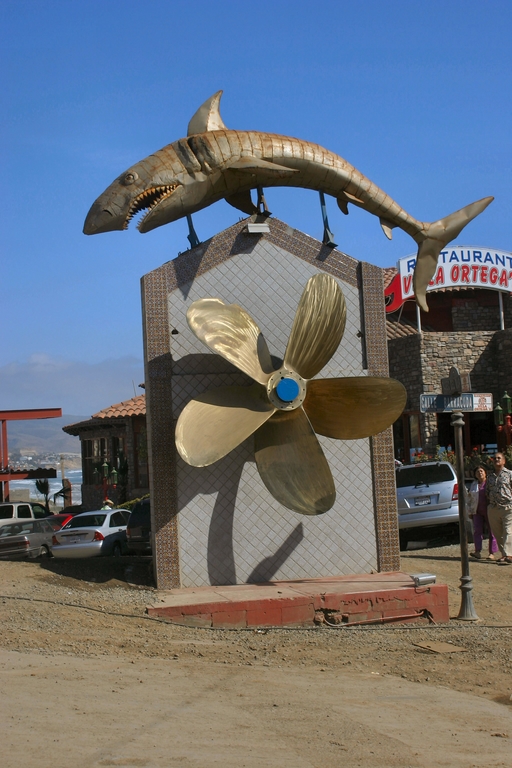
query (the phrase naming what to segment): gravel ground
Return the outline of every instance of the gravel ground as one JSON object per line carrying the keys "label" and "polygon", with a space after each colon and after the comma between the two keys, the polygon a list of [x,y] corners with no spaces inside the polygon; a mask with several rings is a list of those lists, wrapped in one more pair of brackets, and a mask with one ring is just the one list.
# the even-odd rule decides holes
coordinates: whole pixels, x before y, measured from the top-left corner
{"label": "gravel ground", "polygon": [[[511,597],[512,569],[484,561],[470,563],[474,584],[474,604],[481,621],[475,623],[452,620],[449,625],[422,627],[375,626],[350,629],[315,628],[311,629],[213,630],[179,627],[145,615],[145,606],[156,601],[159,593],[153,588],[149,560],[122,557],[118,560],[18,562],[0,561],[0,644],[6,650],[78,657],[114,656],[127,659],[178,659],[238,666],[319,669],[327,673],[342,670],[390,675],[434,686],[440,685],[462,692],[469,692],[505,705],[512,705],[512,602]],[[409,573],[431,572],[437,575],[437,581],[449,584],[450,614],[456,618],[460,605],[460,561],[456,544],[432,549],[415,550],[403,553],[402,570]],[[462,648],[465,652],[435,653],[419,648],[416,643],[440,641]]]}

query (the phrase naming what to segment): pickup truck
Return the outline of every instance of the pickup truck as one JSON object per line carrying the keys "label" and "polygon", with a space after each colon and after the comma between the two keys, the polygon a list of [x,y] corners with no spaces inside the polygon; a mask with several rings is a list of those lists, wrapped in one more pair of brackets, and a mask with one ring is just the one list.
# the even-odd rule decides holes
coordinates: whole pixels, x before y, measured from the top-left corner
{"label": "pickup truck", "polygon": [[21,519],[39,519],[49,517],[48,513],[43,505],[39,503],[27,502],[2,502],[0,505],[0,526]]}

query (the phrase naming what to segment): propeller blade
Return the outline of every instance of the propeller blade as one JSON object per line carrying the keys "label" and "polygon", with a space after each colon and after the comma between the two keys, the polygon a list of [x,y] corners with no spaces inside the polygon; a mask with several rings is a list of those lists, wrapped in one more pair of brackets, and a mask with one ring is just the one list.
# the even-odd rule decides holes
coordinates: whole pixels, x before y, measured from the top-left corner
{"label": "propeller blade", "polygon": [[255,458],[260,475],[266,487],[278,502],[284,506],[297,512],[308,515],[318,515],[326,512],[333,507],[336,496],[335,486],[329,466],[316,436],[302,408],[291,411],[278,411],[255,433]]}
{"label": "propeller blade", "polygon": [[265,385],[274,370],[266,342],[259,328],[247,312],[236,304],[226,304],[218,298],[206,298],[193,302],[187,312],[187,321],[195,336],[213,351],[220,355],[256,381]]}
{"label": "propeller blade", "polygon": [[321,273],[311,278],[306,285],[298,306],[285,355],[284,366],[297,372],[302,378],[311,379],[327,364],[336,350],[343,336],[346,320],[346,306],[343,294],[337,282],[329,274]]}
{"label": "propeller blade", "polygon": [[271,417],[275,409],[268,401],[265,391],[257,384],[250,387],[231,386],[214,389],[203,393],[190,401],[181,413],[176,426],[176,445],[181,457],[190,465],[198,467],[207,466],[222,458],[246,439]]}
{"label": "propeller blade", "polygon": [[362,438],[377,434],[391,425],[401,414],[406,404],[407,394],[402,384],[396,380],[382,377],[349,377],[345,378],[310,380],[303,407],[316,432],[329,437],[347,440]]}

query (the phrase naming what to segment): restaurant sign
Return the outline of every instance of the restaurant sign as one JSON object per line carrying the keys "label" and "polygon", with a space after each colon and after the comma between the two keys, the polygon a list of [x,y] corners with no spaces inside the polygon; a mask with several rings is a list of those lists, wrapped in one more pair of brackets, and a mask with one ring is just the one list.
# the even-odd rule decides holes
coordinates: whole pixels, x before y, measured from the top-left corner
{"label": "restaurant sign", "polygon": [[[478,246],[459,246],[448,247],[440,253],[435,273],[426,291],[433,291],[445,288],[482,288],[512,293],[512,253]],[[397,273],[385,290],[385,296],[389,297],[386,306],[386,313],[396,312],[407,299],[412,299],[414,295],[412,283],[414,270],[416,263],[416,255],[410,255],[399,260],[397,264]]]}

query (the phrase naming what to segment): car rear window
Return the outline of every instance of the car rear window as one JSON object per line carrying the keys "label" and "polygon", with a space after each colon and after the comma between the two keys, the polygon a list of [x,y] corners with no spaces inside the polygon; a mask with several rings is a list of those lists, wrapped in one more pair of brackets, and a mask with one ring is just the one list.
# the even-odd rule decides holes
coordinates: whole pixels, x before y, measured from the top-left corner
{"label": "car rear window", "polygon": [[429,485],[449,481],[454,481],[454,475],[450,466],[445,464],[434,465],[414,466],[410,468],[402,468],[396,471],[396,482],[397,488],[416,486],[423,484]]}
{"label": "car rear window", "polygon": [[21,531],[21,524],[11,524],[0,527],[0,537],[5,537],[15,535],[19,535]]}
{"label": "car rear window", "polygon": [[0,505],[0,519],[9,519],[13,517],[13,512],[14,508],[13,505],[5,504],[4,505]]}
{"label": "car rear window", "polygon": [[136,504],[129,518],[129,527],[137,527],[141,526],[146,527],[150,527],[150,504]]}
{"label": "car rear window", "polygon": [[99,527],[103,526],[106,518],[106,514],[91,514],[93,515],[78,516],[74,518],[67,523],[65,527],[67,529],[73,528],[90,527]]}
{"label": "car rear window", "polygon": [[31,522],[24,523],[16,523],[0,527],[0,536],[4,537],[7,536],[13,536],[22,535],[34,532],[34,527],[35,523]]}

